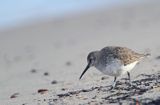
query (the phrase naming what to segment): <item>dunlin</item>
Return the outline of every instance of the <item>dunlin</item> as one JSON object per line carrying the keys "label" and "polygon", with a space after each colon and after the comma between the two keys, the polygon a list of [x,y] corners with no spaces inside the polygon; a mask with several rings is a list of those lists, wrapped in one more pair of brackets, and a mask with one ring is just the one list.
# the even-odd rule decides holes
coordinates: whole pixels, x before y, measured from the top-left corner
{"label": "dunlin", "polygon": [[116,81],[117,77],[126,73],[127,73],[128,77],[128,78],[131,84],[130,77],[130,72],[141,59],[149,55],[150,54],[140,54],[130,49],[125,47],[109,46],[104,48],[99,51],[94,51],[89,53],[87,58],[88,64],[85,69],[82,73],[79,79],[81,79],[84,74],[89,68],[93,66],[103,73],[110,76],[114,76],[114,81],[112,85],[112,87],[113,89],[116,85]]}

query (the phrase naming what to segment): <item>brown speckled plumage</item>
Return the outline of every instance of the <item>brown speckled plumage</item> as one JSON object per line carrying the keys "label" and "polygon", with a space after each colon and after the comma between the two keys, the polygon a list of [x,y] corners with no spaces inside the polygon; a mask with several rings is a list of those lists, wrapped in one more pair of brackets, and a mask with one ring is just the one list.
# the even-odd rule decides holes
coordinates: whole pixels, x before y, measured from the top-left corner
{"label": "brown speckled plumage", "polygon": [[104,57],[103,54],[107,55],[106,58],[107,56],[106,60],[109,59],[115,58],[120,60],[122,63],[122,64],[126,65],[132,63],[136,61],[138,61],[146,55],[137,53],[130,49],[125,47],[117,47],[113,46],[115,47],[111,46],[109,46],[104,48],[100,51],[102,57]]}

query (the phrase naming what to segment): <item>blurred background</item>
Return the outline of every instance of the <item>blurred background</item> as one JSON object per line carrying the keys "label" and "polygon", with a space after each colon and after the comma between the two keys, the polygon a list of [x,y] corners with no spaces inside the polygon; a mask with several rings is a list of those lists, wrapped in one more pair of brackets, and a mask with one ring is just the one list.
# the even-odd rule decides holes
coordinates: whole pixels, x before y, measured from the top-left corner
{"label": "blurred background", "polygon": [[[86,57],[90,51],[99,50],[104,47],[111,45],[128,47],[138,52],[145,53],[146,50],[151,51],[153,56],[158,55],[160,50],[160,1],[156,0],[22,0],[4,0],[0,2],[0,73],[0,94],[5,94],[9,95],[13,91],[29,90],[39,86],[45,86],[49,87],[50,81],[54,80],[66,82],[71,82],[78,80],[79,76],[85,67],[86,65]],[[95,70],[88,72],[87,80],[96,78],[95,75],[103,75]],[[30,71],[32,71],[35,70],[39,73],[33,76]],[[48,72],[50,76],[46,77],[42,76],[44,72]],[[150,69],[151,65],[145,65],[146,71]],[[139,69],[139,73],[143,71],[145,69]],[[132,74],[137,75],[136,72]]]}
{"label": "blurred background", "polygon": [[82,13],[86,12],[93,11],[97,9],[108,8],[108,9],[116,6],[125,4],[141,2],[143,1],[133,0],[135,1],[131,0],[128,1],[124,0],[118,1],[120,0],[103,0],[99,1],[95,0],[81,0],[77,1],[73,0],[62,0],[58,1],[44,0],[33,0],[35,1],[30,0],[26,0],[22,1],[18,0],[12,1],[7,0],[5,1],[1,1],[0,7],[1,6],[0,12],[1,14],[0,21],[0,25],[1,29],[11,28],[23,25],[29,23],[27,22],[31,23],[29,24],[41,21],[45,21],[49,18],[55,19],[64,17],[72,15],[84,14]]}

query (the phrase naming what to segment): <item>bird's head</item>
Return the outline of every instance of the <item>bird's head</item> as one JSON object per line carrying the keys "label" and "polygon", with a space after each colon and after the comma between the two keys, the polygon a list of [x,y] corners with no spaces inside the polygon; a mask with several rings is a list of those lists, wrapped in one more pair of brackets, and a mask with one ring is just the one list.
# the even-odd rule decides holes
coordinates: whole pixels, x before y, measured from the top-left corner
{"label": "bird's head", "polygon": [[82,73],[79,79],[81,79],[84,74],[90,67],[95,66],[97,60],[98,52],[99,51],[95,51],[90,53],[89,53],[87,57],[87,61],[88,63],[85,69]]}

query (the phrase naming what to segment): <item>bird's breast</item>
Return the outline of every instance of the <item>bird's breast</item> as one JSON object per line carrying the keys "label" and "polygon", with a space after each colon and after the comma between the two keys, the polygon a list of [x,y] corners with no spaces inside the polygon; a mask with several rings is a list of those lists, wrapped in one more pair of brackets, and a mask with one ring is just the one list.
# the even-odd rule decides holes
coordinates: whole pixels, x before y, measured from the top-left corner
{"label": "bird's breast", "polygon": [[94,66],[98,69],[98,70],[107,75],[113,76],[117,76],[120,75],[120,72],[122,64],[121,64],[120,60],[116,59],[114,60],[113,60],[108,63],[100,63]]}

